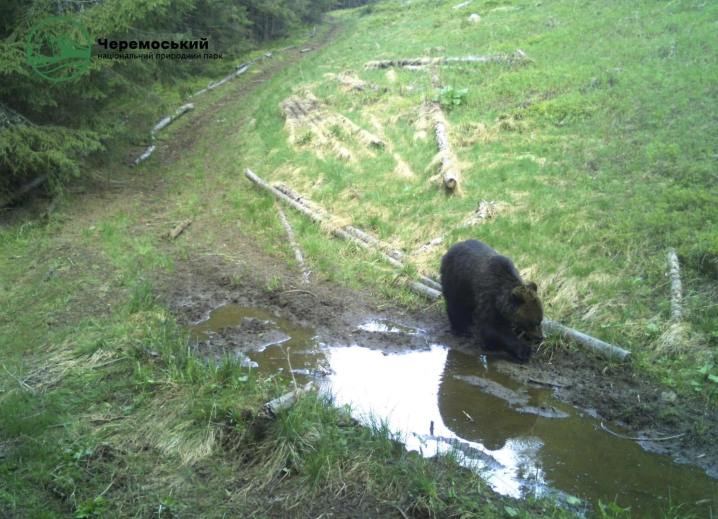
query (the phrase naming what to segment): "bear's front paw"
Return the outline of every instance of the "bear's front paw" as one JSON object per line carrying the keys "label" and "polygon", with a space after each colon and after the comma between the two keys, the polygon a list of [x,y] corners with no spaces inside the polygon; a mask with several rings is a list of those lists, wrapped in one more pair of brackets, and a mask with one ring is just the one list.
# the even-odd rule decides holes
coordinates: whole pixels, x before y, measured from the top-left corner
{"label": "bear's front paw", "polygon": [[523,361],[526,361],[530,359],[534,352],[533,348],[529,344],[523,343],[517,347],[515,353],[516,358]]}

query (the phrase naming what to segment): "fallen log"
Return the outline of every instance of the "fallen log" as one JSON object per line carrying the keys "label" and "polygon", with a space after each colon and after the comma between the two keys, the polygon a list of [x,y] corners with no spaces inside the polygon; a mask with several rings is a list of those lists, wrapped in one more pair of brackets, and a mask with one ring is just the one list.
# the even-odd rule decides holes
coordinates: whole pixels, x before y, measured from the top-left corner
{"label": "fallen log", "polygon": [[141,162],[145,160],[155,151],[156,147],[152,145],[139,157],[132,162],[131,167],[133,167],[137,165]]}
{"label": "fallen log", "polygon": [[194,220],[188,219],[179,224],[168,233],[167,237],[172,240],[176,239],[178,235],[182,233]]}
{"label": "fallen log", "polygon": [[477,56],[457,57],[417,58],[390,60],[376,60],[365,63],[365,68],[380,68],[417,66],[421,67],[429,65],[437,65],[441,64],[470,62],[475,63],[484,63],[492,61],[500,61],[506,58],[502,55],[494,56]]}
{"label": "fallen log", "polygon": [[279,215],[288,237],[290,244],[292,247],[294,252],[295,258],[299,264],[302,271],[303,279],[304,284],[309,283],[308,273],[305,266],[301,252],[297,243],[295,239],[294,234],[290,225],[283,210],[280,207],[279,211]]}
{"label": "fallen log", "polygon": [[[245,176],[259,186],[273,194],[293,207],[306,215],[316,223],[321,224],[325,219],[302,204],[294,200],[274,187],[268,184],[249,169],[245,169]],[[404,264],[385,254],[375,249],[367,243],[340,228],[334,228],[331,232],[336,236],[352,242],[364,249],[374,251],[379,253],[383,259],[398,268],[404,268]],[[438,287],[438,283],[424,276],[419,275],[419,279],[427,286],[423,288]],[[435,293],[436,298],[441,295],[436,288],[432,288],[430,293]],[[427,291],[422,288],[419,293],[426,295]],[[407,286],[412,287],[411,282]]]}
{"label": "fallen log", "polygon": [[299,398],[317,389],[315,383],[310,381],[309,383],[264,404],[257,415],[269,418],[275,416],[280,412],[289,410],[296,404]]}
{"label": "fallen log", "polygon": [[233,79],[245,73],[251,65],[255,63],[255,61],[251,61],[240,65],[237,67],[236,71],[216,83],[211,83],[205,88],[188,97],[195,97],[213,89],[224,84]]}
{"label": "fallen log", "polygon": [[439,159],[441,164],[440,173],[443,182],[447,189],[454,190],[457,188],[461,177],[450,145],[447,133],[447,123],[439,107],[434,114],[435,129],[436,137],[440,155]]}
{"label": "fallen log", "polygon": [[[630,352],[614,345],[610,344],[554,322],[544,319],[542,322],[542,327],[545,332],[556,332],[565,339],[573,340],[590,349],[601,356],[621,361],[625,361],[630,356]],[[440,292],[433,291],[428,287],[424,286],[420,288],[416,286],[416,291],[421,293],[427,297],[433,299],[437,299],[441,296]]]}
{"label": "fallen log", "polygon": [[591,349],[596,353],[603,357],[617,360],[624,361],[630,356],[630,352],[611,344],[605,342],[564,326],[560,324],[544,319],[542,325],[544,331],[550,332],[554,331],[558,333],[564,338],[573,340]]}
{"label": "fallen log", "polygon": [[674,249],[671,248],[667,256],[668,267],[669,267],[668,275],[671,281],[671,296],[670,319],[675,321],[680,319],[682,315],[682,286],[680,278],[680,269],[677,255]]}
{"label": "fallen log", "polygon": [[7,206],[33,189],[39,186],[45,182],[49,179],[49,175],[43,175],[36,178],[32,181],[24,186],[4,200],[0,201],[0,208]]}
{"label": "fallen log", "polygon": [[315,48],[311,47],[309,48],[308,48],[300,50],[300,53],[304,53],[309,52],[315,50],[313,49]]}
{"label": "fallen log", "polygon": [[175,113],[164,118],[151,130],[150,134],[154,139],[154,135],[163,129],[170,124],[179,117],[185,113],[194,109],[194,104],[190,103],[182,106],[175,111]]}
{"label": "fallen log", "polygon": [[457,10],[462,8],[470,4],[472,0],[468,0],[452,7],[452,9]]}
{"label": "fallen log", "polygon": [[[325,209],[311,201],[308,197],[303,196],[282,183],[276,183],[272,186],[286,195],[313,211],[326,220],[330,220],[333,216],[325,210]],[[352,226],[345,226],[344,229],[351,234],[368,244],[380,249],[386,250],[387,254],[400,261],[405,255],[399,250],[392,248],[370,235]]]}

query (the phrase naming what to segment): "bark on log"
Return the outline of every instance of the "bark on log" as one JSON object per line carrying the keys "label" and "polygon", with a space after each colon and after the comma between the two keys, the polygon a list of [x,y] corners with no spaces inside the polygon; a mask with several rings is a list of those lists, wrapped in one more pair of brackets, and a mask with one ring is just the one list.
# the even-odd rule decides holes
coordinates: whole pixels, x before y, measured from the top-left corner
{"label": "bark on log", "polygon": [[630,356],[630,352],[611,344],[605,342],[564,326],[560,324],[544,319],[542,326],[545,331],[556,331],[564,338],[574,340],[591,349],[598,354],[604,357],[621,361],[625,361]]}
{"label": "bark on log", "polygon": [[18,191],[11,195],[7,199],[0,201],[0,208],[7,206],[33,189],[39,186],[45,182],[49,179],[49,175],[43,175],[36,178],[32,181],[19,189]]}
{"label": "bark on log", "polygon": [[177,238],[177,236],[183,232],[194,220],[188,219],[179,224],[168,233],[168,238],[173,240]]}
{"label": "bark on log", "polygon": [[150,131],[151,135],[154,139],[154,135],[163,129],[170,124],[179,117],[185,113],[194,109],[194,104],[189,103],[178,108],[175,113],[164,118]]}
{"label": "bark on log", "polygon": [[131,164],[131,168],[137,165],[141,162],[145,160],[155,151],[156,147],[152,145],[139,157]]}
{"label": "bark on log", "polygon": [[279,182],[272,185],[281,192],[305,206],[323,218],[327,220],[332,218],[331,214],[327,212],[324,208],[313,202],[308,198],[293,190],[284,184]]}
{"label": "bark on log", "polygon": [[311,381],[303,386],[298,388],[294,391],[285,394],[271,401],[264,404],[261,408],[258,414],[265,417],[275,417],[279,412],[288,410],[295,405],[300,397],[316,389],[316,385]]}
{"label": "bark on log", "polygon": [[669,270],[668,274],[671,281],[671,300],[670,319],[676,321],[682,317],[682,286],[680,278],[680,269],[677,255],[673,248],[669,252],[667,257]]}
{"label": "bark on log", "polygon": [[303,280],[305,284],[309,283],[309,279],[305,264],[300,250],[298,245],[295,239],[294,234],[290,225],[283,210],[280,207],[279,212],[280,218],[287,234],[290,244],[292,247],[294,252],[295,258],[299,264],[302,272]]}
{"label": "bark on log", "polygon": [[434,116],[435,124],[435,130],[437,142],[441,156],[440,160],[441,164],[441,174],[444,185],[451,190],[455,190],[460,180],[460,175],[454,160],[446,129],[446,123],[443,116],[439,110]]}
{"label": "bark on log", "polygon": [[[281,192],[313,211],[326,220],[330,220],[333,216],[323,208],[306,197],[298,193],[282,183],[275,183],[273,186]],[[402,252],[396,249],[391,248],[376,238],[352,226],[345,226],[344,229],[349,233],[360,239],[366,243],[380,249],[386,250],[387,254],[397,260],[401,260],[404,256]]]}

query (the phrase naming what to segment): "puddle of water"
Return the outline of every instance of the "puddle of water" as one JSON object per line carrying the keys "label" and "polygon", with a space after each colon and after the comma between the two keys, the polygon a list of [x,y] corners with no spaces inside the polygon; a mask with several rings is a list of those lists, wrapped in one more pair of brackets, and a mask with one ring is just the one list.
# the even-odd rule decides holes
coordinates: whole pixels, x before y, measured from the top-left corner
{"label": "puddle of water", "polygon": [[[392,354],[355,345],[328,346],[319,342],[313,330],[297,326],[262,309],[223,308],[213,311],[208,322],[200,323],[193,333],[205,334],[225,326],[237,326],[247,317],[267,321],[264,325],[291,337],[283,342],[245,353],[265,373],[288,372],[290,362],[298,382],[316,379],[323,391],[334,393],[337,405],[350,404],[354,416],[367,422],[385,420],[392,431],[401,435],[408,449],[420,451],[427,457],[456,447],[464,463],[482,470],[494,490],[510,496],[541,495],[552,489],[579,497],[596,505],[599,499],[605,503],[614,500],[639,516],[654,512],[661,503],[667,509],[669,494],[673,503],[686,503],[680,511],[707,517],[718,507],[718,483],[696,466],[677,464],[668,457],[646,452],[637,443],[612,436],[601,429],[600,421],[555,399],[552,390],[528,388],[497,372],[489,360],[434,345],[427,350]],[[392,322],[370,321],[362,329],[380,332],[403,331],[407,328]],[[698,507],[691,506],[700,501],[705,503]]]}

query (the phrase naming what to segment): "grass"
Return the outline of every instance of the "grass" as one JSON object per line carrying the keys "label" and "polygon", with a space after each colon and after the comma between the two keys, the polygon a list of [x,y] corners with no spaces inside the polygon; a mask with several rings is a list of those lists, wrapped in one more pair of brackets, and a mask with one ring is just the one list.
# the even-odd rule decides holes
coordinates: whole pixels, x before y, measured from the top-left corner
{"label": "grass", "polygon": [[[0,465],[0,510],[8,516],[269,516],[292,503],[304,511],[337,494],[351,507],[366,499],[383,510],[423,516],[562,517],[570,514],[545,502],[503,500],[490,494],[479,477],[456,466],[452,459],[427,460],[404,451],[382,424],[357,428],[347,411],[322,398],[309,398],[258,433],[249,420],[263,402],[286,391],[288,382],[276,377],[262,378],[225,358],[220,368],[191,357],[183,331],[158,301],[149,279],[159,270],[170,272],[182,258],[226,245],[222,228],[251,237],[271,254],[292,262],[273,200],[242,178],[244,167],[303,192],[334,214],[408,252],[443,233],[447,243],[477,237],[515,260],[527,279],[538,281],[550,318],[633,350],[635,369],[682,393],[701,394],[712,407],[718,397],[718,305],[714,267],[718,255],[715,174],[716,121],[714,21],[718,7],[700,1],[602,2],[571,0],[526,4],[509,0],[473,2],[483,21],[468,23],[468,11],[450,9],[454,2],[415,0],[409,3],[389,1],[337,14],[346,31],[333,44],[282,70],[239,102],[229,104],[202,129],[189,125],[223,95],[218,89],[197,100],[197,112],[165,129],[167,139],[193,132],[192,150],[166,164],[153,157],[141,168],[171,185],[160,209],[139,201],[124,206],[110,199],[90,225],[72,231],[63,222],[18,224],[0,228],[0,384],[0,450],[9,452]],[[354,287],[367,287],[412,307],[426,303],[391,281],[398,275],[437,269],[443,250],[435,250],[399,273],[353,245],[331,239],[307,218],[288,213],[309,269],[326,279]],[[323,104],[370,132],[384,132],[385,148],[365,148],[341,125],[326,130],[352,152],[354,160],[338,160],[308,129],[298,135],[295,149],[288,143],[279,103],[308,87]],[[426,169],[437,150],[430,130],[424,139],[415,124],[421,102],[438,94],[432,78],[467,95],[446,115],[463,173],[463,196],[445,196]],[[442,67],[425,71],[362,69],[367,60],[424,56],[511,55],[519,47],[530,59]],[[155,229],[139,232],[137,223],[157,214],[170,220],[194,217],[203,231],[200,243],[169,251],[157,245]],[[668,246],[678,249],[683,267],[686,317],[682,331],[671,328],[664,258]],[[347,93],[323,75],[350,69],[387,90]],[[494,219],[475,227],[459,228],[481,199],[503,202]],[[263,62],[235,82],[249,82],[268,65]],[[413,176],[398,176],[396,154],[407,164]],[[615,504],[603,517],[630,517]],[[684,517],[679,507],[668,507],[664,517]],[[279,290],[282,281],[275,278],[265,288]],[[243,274],[233,275],[232,284],[244,284]]]}

